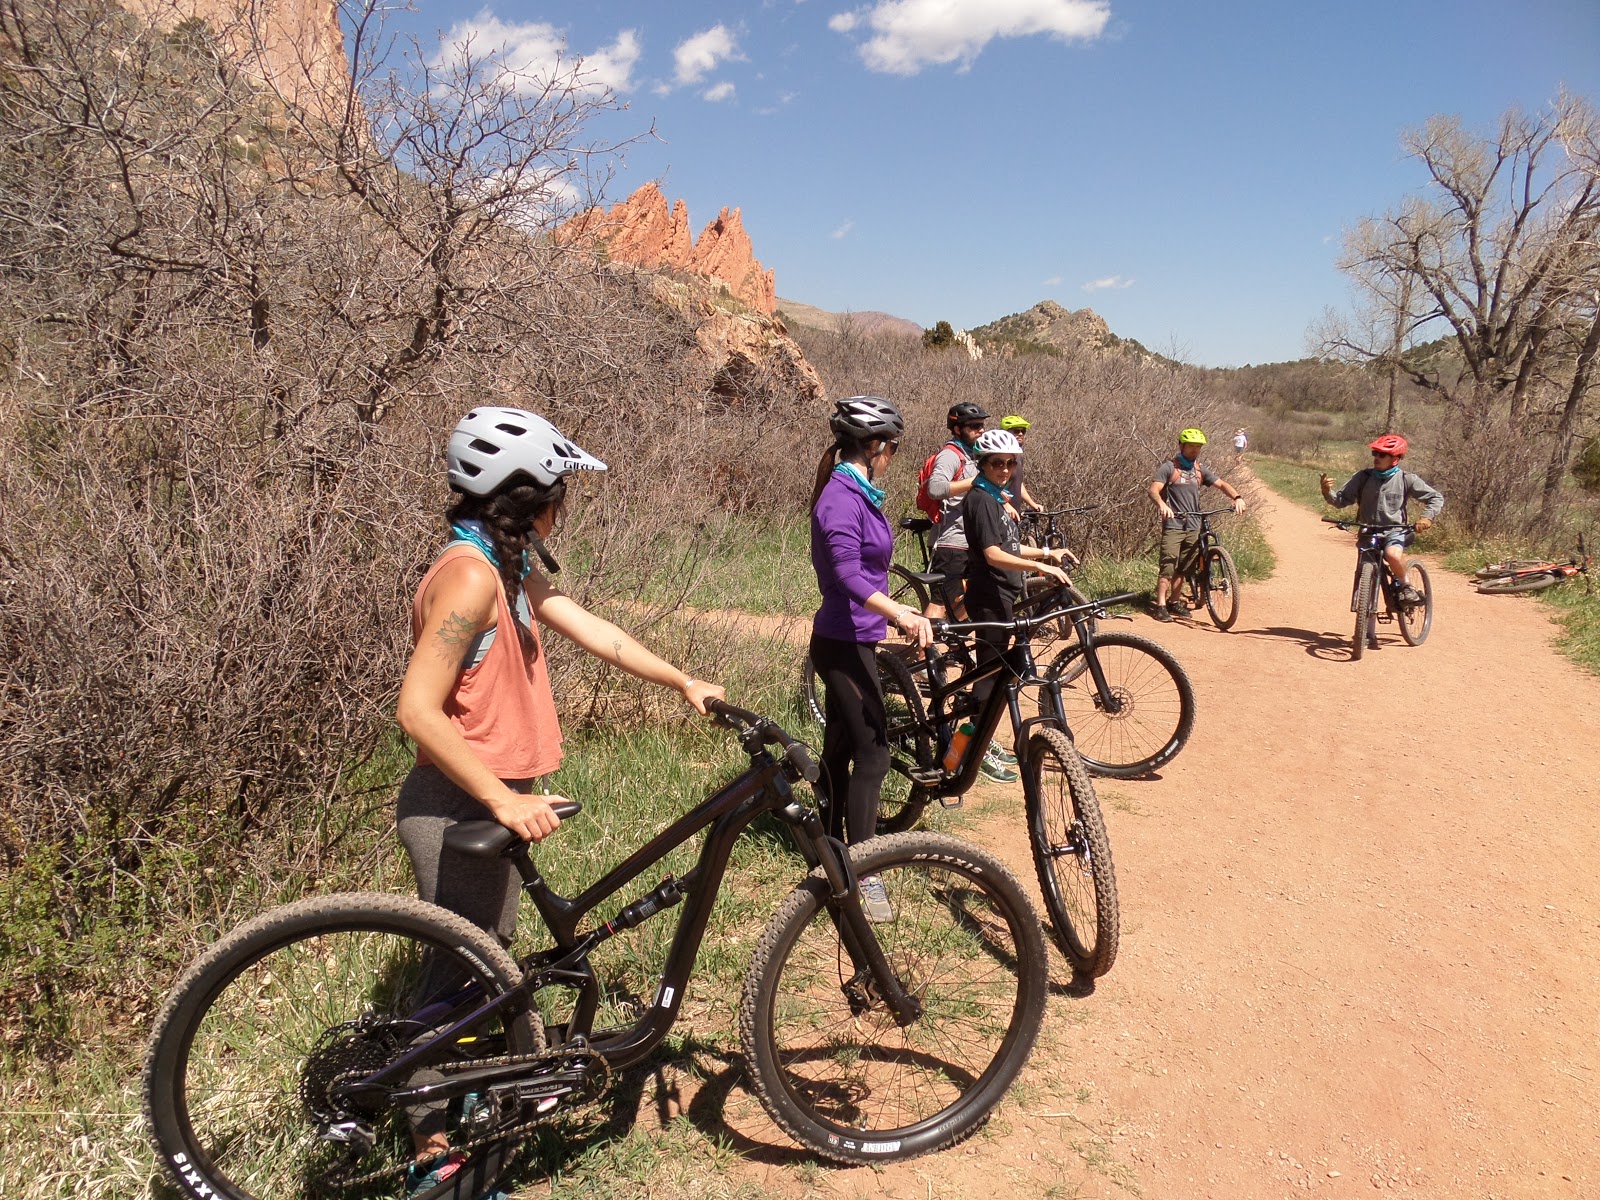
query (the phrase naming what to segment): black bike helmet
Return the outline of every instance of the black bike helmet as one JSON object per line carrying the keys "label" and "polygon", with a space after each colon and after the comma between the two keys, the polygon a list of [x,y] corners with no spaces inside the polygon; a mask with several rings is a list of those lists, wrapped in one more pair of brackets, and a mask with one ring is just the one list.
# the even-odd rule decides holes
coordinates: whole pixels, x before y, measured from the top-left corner
{"label": "black bike helmet", "polygon": [[979,405],[973,402],[959,402],[950,408],[947,417],[947,426],[953,430],[960,424],[986,421],[991,415]]}
{"label": "black bike helmet", "polygon": [[836,437],[847,437],[863,441],[875,439],[893,440],[901,437],[904,431],[904,420],[893,403],[878,397],[861,395],[844,398],[835,402],[835,411],[829,419],[830,428]]}

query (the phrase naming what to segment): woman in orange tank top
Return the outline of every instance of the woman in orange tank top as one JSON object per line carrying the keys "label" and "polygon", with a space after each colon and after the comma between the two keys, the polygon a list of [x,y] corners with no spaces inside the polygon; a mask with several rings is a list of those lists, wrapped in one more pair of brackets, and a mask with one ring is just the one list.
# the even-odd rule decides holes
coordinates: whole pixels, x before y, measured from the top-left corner
{"label": "woman in orange tank top", "polygon": [[481,863],[446,862],[441,841],[444,829],[457,820],[493,818],[528,841],[540,841],[559,825],[550,806],[563,798],[535,792],[533,782],[555,770],[561,760],[561,738],[537,623],[569,638],[591,654],[646,680],[677,691],[701,714],[708,699],[722,696],[722,688],[691,678],[558,590],[529,560],[537,557],[551,573],[558,569],[544,546],[564,503],[568,474],[607,468],[561,435],[548,421],[524,410],[483,407],[468,412],[452,434],[447,453],[450,485],[459,498],[448,514],[454,537],[418,587],[413,606],[414,647],[400,691],[397,720],[418,746],[417,764],[402,786],[397,820],[424,899],[451,908],[509,942],[518,894],[517,879],[509,864],[487,873]]}

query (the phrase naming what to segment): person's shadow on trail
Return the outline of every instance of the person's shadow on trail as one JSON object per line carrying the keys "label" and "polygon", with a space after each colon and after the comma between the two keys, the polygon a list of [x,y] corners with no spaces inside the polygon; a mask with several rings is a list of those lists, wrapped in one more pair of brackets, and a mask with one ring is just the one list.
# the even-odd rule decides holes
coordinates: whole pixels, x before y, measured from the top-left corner
{"label": "person's shadow on trail", "polygon": [[1339,633],[1315,631],[1292,627],[1268,627],[1256,629],[1235,629],[1232,634],[1294,641],[1302,644],[1309,656],[1326,661],[1346,661],[1351,657],[1349,636]]}

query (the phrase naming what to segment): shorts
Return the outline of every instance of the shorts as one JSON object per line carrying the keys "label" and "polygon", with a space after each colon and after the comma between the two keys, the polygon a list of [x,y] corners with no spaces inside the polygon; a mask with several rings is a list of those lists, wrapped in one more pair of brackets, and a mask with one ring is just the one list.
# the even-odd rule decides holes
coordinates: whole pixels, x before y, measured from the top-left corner
{"label": "shorts", "polygon": [[967,548],[945,547],[935,547],[930,564],[932,572],[943,576],[943,580],[937,585],[934,599],[945,607],[951,613],[963,597],[968,559]]}
{"label": "shorts", "polygon": [[1386,550],[1390,546],[1398,546],[1404,549],[1409,547],[1414,541],[1414,536],[1411,531],[1402,529],[1390,529],[1370,535],[1372,539],[1371,544],[1382,550]]}
{"label": "shorts", "polygon": [[1163,529],[1160,548],[1159,577],[1170,580],[1175,577],[1177,564],[1181,556],[1191,553],[1198,544],[1201,530]]}

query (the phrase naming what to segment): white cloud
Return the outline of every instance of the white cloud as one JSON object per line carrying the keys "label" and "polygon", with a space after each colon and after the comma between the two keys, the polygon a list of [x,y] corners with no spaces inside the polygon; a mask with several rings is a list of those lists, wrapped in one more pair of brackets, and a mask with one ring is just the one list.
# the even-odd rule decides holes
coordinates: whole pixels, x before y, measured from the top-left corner
{"label": "white cloud", "polygon": [[836,32],[849,34],[866,25],[873,35],[856,48],[863,61],[873,71],[909,75],[918,73],[924,66],[960,61],[960,70],[966,70],[990,41],[997,37],[1021,37],[1043,34],[1062,41],[1073,39],[1092,40],[1104,32],[1110,16],[1110,0],[879,0],[868,7],[834,15],[828,25]]}
{"label": "white cloud", "polygon": [[1092,292],[1106,290],[1122,290],[1133,286],[1136,280],[1130,279],[1125,280],[1119,275],[1094,280],[1083,284],[1081,289],[1087,292]]}
{"label": "white cloud", "polygon": [[724,81],[717,84],[708,89],[702,94],[702,98],[708,101],[717,102],[730,98],[735,93],[735,85],[731,82]]}
{"label": "white cloud", "polygon": [[1062,275],[1054,275],[1042,281],[1043,286],[1055,287],[1060,286],[1063,281]]}
{"label": "white cloud", "polygon": [[853,228],[854,223],[852,219],[848,219],[829,235],[831,239],[841,239],[847,236]]}
{"label": "white cloud", "polygon": [[674,50],[676,82],[684,85],[697,83],[723,62],[741,59],[735,35],[725,26],[718,24],[683,41]]}
{"label": "white cloud", "polygon": [[507,73],[527,79],[518,89],[533,92],[552,79],[571,75],[582,88],[596,91],[627,92],[633,87],[631,74],[642,52],[636,30],[622,30],[613,43],[583,56],[569,52],[563,31],[548,23],[506,23],[486,8],[469,20],[456,23],[441,38],[440,51],[430,64],[436,67],[461,66],[470,58],[492,57]]}

